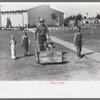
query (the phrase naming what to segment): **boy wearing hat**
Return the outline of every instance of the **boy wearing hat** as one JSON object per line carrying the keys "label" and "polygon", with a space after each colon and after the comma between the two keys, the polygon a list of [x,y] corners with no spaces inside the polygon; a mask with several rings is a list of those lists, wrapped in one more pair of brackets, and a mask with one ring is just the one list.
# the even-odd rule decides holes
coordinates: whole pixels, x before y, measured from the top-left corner
{"label": "boy wearing hat", "polygon": [[77,55],[80,59],[81,57],[82,45],[82,34],[80,30],[82,29],[79,27],[78,26],[74,35],[74,41],[77,51]]}
{"label": "boy wearing hat", "polygon": [[22,46],[24,51],[24,55],[25,57],[28,56],[28,52],[30,41],[28,38],[27,31],[24,31],[24,35],[22,36],[21,45]]}
{"label": "boy wearing hat", "polygon": [[41,17],[39,21],[40,23],[39,27],[38,25],[35,31],[35,40],[37,40],[39,44],[40,50],[41,51],[45,50],[44,46],[44,42],[45,43],[47,39],[46,34],[48,37],[49,38],[50,38],[50,34],[48,28],[45,24],[44,22],[46,21],[42,18]]}

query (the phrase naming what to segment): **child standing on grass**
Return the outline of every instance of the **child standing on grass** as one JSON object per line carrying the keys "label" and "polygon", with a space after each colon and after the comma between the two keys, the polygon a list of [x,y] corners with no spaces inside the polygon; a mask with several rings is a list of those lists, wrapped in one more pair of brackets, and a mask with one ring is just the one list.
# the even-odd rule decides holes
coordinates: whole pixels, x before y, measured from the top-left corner
{"label": "child standing on grass", "polygon": [[27,34],[27,31],[24,31],[24,35],[22,36],[21,45],[23,48],[24,52],[24,56],[27,57],[28,55],[28,50],[30,45],[30,41]]}
{"label": "child standing on grass", "polygon": [[12,34],[10,43],[11,51],[11,58],[15,60],[16,58],[16,46],[17,42],[16,42],[14,34],[13,36]]}
{"label": "child standing on grass", "polygon": [[82,46],[82,34],[80,30],[82,29],[79,27],[78,26],[74,35],[74,41],[77,51],[77,55],[80,59],[82,56],[81,57]]}

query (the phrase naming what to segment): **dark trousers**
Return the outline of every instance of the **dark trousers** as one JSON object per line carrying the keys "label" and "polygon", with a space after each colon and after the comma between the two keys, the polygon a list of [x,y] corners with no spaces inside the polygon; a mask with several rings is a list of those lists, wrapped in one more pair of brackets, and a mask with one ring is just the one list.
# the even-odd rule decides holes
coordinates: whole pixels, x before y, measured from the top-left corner
{"label": "dark trousers", "polygon": [[76,46],[77,48],[77,56],[80,57],[81,57],[82,45],[82,43],[80,41],[79,44],[78,42]]}
{"label": "dark trousers", "polygon": [[27,56],[28,54],[28,45],[27,45],[23,47],[24,52],[24,56]]}
{"label": "dark trousers", "polygon": [[43,35],[39,35],[39,45],[40,51],[44,51],[45,49],[44,44],[47,40],[46,35],[44,33]]}

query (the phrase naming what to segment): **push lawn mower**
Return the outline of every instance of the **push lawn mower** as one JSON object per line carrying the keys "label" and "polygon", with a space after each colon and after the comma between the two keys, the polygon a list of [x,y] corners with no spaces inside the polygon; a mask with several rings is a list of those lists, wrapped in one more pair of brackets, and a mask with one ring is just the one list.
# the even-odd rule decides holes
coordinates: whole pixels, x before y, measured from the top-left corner
{"label": "push lawn mower", "polygon": [[37,49],[35,50],[35,54],[36,62],[40,64],[45,64],[49,63],[47,64],[54,63],[61,63],[62,61],[62,52],[60,51],[56,51],[54,44],[51,40],[52,39],[48,39],[44,44],[40,45],[39,43],[38,34],[37,37],[36,43]]}

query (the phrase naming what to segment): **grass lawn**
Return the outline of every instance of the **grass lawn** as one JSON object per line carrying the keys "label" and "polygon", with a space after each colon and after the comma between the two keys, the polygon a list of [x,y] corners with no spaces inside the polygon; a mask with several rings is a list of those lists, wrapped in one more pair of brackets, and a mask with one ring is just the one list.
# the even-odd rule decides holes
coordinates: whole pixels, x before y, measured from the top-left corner
{"label": "grass lawn", "polygon": [[[93,50],[97,52],[100,52],[100,29],[94,29],[93,35],[90,35],[90,30],[88,29],[82,29],[82,32],[84,41],[83,45],[84,43],[83,47],[85,47],[89,49]],[[56,29],[56,31],[52,30],[50,32],[52,35],[64,40],[69,42],[74,43],[73,39],[74,41],[74,33],[70,30],[63,30],[65,31],[61,30],[57,31]]]}
{"label": "grass lawn", "polygon": [[[100,80],[100,68],[99,66],[100,64],[89,59],[85,57],[79,60],[77,58],[76,53],[72,51],[65,48],[64,47],[57,44],[55,44],[57,50],[64,52],[65,52],[64,57],[63,55],[65,63],[59,64],[42,65],[36,64],[34,53],[35,48],[36,50],[36,45],[34,40],[33,33],[29,32],[28,33],[29,37],[31,41],[31,45],[29,49],[29,57],[23,57],[23,49],[22,49],[20,44],[21,40],[21,35],[22,37],[23,32],[19,31],[8,31],[2,30],[4,31],[0,31],[0,81],[3,80],[20,81],[24,81],[28,80],[33,81],[35,80],[40,81],[50,81],[55,80],[59,81],[76,80]],[[13,33],[14,34],[16,38],[17,42],[17,60],[12,60],[10,56],[10,47],[9,45],[10,37]],[[59,35],[64,36],[60,34],[60,32],[58,33]],[[68,35],[70,36],[70,32]],[[53,33],[56,34],[57,34],[57,33]],[[66,33],[61,33],[64,34]],[[71,37],[73,37],[72,35]],[[66,36],[67,38],[67,35]]]}

